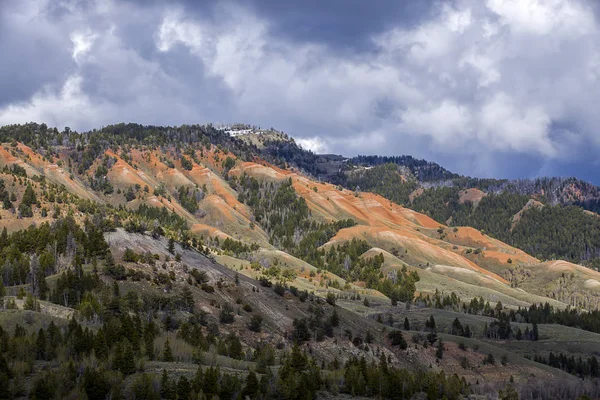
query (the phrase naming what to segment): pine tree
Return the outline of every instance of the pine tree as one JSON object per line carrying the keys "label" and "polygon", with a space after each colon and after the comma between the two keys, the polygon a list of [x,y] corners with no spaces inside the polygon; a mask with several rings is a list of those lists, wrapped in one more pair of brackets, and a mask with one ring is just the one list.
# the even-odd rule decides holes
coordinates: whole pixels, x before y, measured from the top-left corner
{"label": "pine tree", "polygon": [[188,311],[192,312],[194,307],[195,301],[192,292],[188,286],[183,287],[181,296],[183,304],[184,304]]}
{"label": "pine tree", "polygon": [[333,313],[332,313],[330,321],[332,326],[335,327],[339,326],[340,319],[336,309],[334,309]]}
{"label": "pine tree", "polygon": [[534,341],[538,341],[539,339],[539,337],[538,326],[536,322],[533,322],[532,335],[532,340]]}
{"label": "pine tree", "polygon": [[144,335],[144,347],[147,358],[152,361],[155,359],[154,336],[154,333],[147,330]]}
{"label": "pine tree", "polygon": [[248,326],[248,329],[254,332],[260,332],[261,330],[263,319],[261,315],[253,315]]}
{"label": "pine tree", "polygon": [[438,359],[442,359],[443,357],[444,351],[444,347],[442,338],[438,338],[438,343],[436,351],[436,358]]}
{"label": "pine tree", "polygon": [[94,342],[94,351],[97,358],[101,360],[105,359],[108,355],[108,350],[109,352],[108,346],[106,342],[106,338],[103,329],[100,329],[96,335]]}
{"label": "pine tree", "polygon": [[405,317],[404,324],[404,330],[410,330],[410,325],[409,321],[407,317]]}
{"label": "pine tree", "polygon": [[436,329],[436,325],[435,320],[433,316],[434,315],[430,315],[430,317],[426,322],[426,328],[429,328],[430,330],[434,330]]}
{"label": "pine tree", "polygon": [[43,329],[41,327],[38,332],[36,343],[36,358],[39,360],[45,360],[46,356],[46,337]]}
{"label": "pine tree", "polygon": [[219,367],[214,368],[210,366],[206,371],[204,375],[204,379],[202,387],[204,394],[207,398],[211,398],[215,395],[219,395],[219,378],[220,374]]}
{"label": "pine tree", "polygon": [[169,338],[167,338],[164,345],[163,354],[163,361],[166,362],[173,362],[174,360],[172,353],[172,348],[171,350],[170,342]]}
{"label": "pine tree", "polygon": [[190,383],[189,383],[188,379],[184,376],[180,376],[180,377],[177,384],[177,398],[180,399],[188,399],[190,395],[191,389]]}
{"label": "pine tree", "polygon": [[250,372],[249,372],[246,378],[245,384],[242,396],[245,398],[247,397],[251,398],[255,398],[256,394],[258,393],[259,387],[259,383],[256,374],[252,371]]}
{"label": "pine tree", "polygon": [[171,237],[168,242],[168,252],[174,255],[175,253],[175,242],[173,238]]}
{"label": "pine tree", "polygon": [[133,349],[131,345],[128,340],[125,340],[125,345],[123,346],[123,350],[122,357],[119,370],[126,376],[135,373],[136,371]]}
{"label": "pine tree", "polygon": [[169,400],[175,400],[176,396],[176,394],[172,384],[165,369],[163,369],[162,376],[161,375],[160,395],[162,399]]}
{"label": "pine tree", "polygon": [[202,387],[204,379],[204,375],[201,366],[199,366],[192,382],[192,387],[195,393],[199,393],[202,389]]}
{"label": "pine tree", "polygon": [[600,370],[599,363],[596,357],[592,355],[590,359],[590,376],[595,377],[600,377]]}
{"label": "pine tree", "polygon": [[83,388],[89,400],[104,400],[110,390],[110,385],[103,373],[96,370],[88,367],[84,372],[83,381]]}

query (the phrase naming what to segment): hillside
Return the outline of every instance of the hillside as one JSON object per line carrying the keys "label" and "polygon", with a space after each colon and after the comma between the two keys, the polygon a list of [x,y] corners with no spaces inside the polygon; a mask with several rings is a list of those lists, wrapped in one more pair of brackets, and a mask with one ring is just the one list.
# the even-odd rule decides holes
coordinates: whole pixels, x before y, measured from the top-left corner
{"label": "hillside", "polygon": [[[0,127],[0,267],[2,303],[0,341],[3,350],[19,348],[0,357],[1,396],[51,398],[107,397],[142,398],[159,386],[161,398],[221,397],[310,398],[336,395],[392,397],[400,386],[405,399],[422,392],[432,397],[462,398],[474,394],[494,395],[508,384],[524,391],[532,385],[543,385],[549,394],[561,390],[565,397],[598,396],[600,341],[600,272],[574,263],[552,260],[544,254],[562,245],[561,236],[547,236],[552,227],[535,222],[541,218],[573,230],[581,215],[596,219],[575,206],[530,203],[528,195],[494,192],[481,186],[428,188],[423,183],[460,178],[436,165],[406,157],[381,160],[357,157],[350,170],[339,169],[329,182],[314,178],[343,160],[327,155],[327,161],[308,166],[318,156],[302,150],[284,133],[239,125],[229,132],[209,126],[160,127],[122,124],[82,133],[30,124]],[[582,341],[562,350],[561,357],[583,357],[578,365],[555,360],[543,343],[561,343],[572,332],[581,332]],[[560,252],[578,254],[576,238]],[[585,245],[594,245],[595,235],[585,233]],[[453,318],[471,328],[458,330]]]}

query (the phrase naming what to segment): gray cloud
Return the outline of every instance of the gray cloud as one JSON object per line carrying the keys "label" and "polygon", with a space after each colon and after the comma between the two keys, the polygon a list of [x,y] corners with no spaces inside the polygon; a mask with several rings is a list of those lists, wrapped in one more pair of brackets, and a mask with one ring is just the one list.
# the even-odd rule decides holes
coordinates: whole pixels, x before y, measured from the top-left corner
{"label": "gray cloud", "polygon": [[599,118],[595,108],[600,91],[600,24],[588,2],[559,0],[501,1],[410,2],[399,8],[395,2],[378,2],[376,7],[364,8],[364,2],[332,2],[325,6],[313,1],[283,5],[273,1],[244,3],[207,1],[202,3],[122,2],[99,0],[94,2],[33,0],[0,5],[0,48],[9,61],[0,65],[0,124],[37,121],[83,130],[121,121],[161,124],[217,122],[245,122],[283,129],[311,148],[346,154],[410,154],[439,161],[449,168],[465,174],[500,176],[532,176],[540,174],[574,174],[597,181],[595,170],[600,139],[595,129]]}

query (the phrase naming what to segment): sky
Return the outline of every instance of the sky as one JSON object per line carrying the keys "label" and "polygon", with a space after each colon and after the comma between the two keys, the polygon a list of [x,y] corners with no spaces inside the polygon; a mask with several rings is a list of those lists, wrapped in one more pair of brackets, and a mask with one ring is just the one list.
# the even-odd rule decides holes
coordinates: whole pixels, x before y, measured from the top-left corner
{"label": "sky", "polygon": [[33,121],[83,131],[121,122],[161,125],[243,123],[281,130],[295,138],[302,146],[318,153],[399,155],[406,154],[434,161],[455,172],[474,176],[522,178],[541,176],[575,176],[600,184],[600,18],[597,2],[578,0],[462,0],[446,1],[272,0],[224,1],[0,0],[0,125]]}

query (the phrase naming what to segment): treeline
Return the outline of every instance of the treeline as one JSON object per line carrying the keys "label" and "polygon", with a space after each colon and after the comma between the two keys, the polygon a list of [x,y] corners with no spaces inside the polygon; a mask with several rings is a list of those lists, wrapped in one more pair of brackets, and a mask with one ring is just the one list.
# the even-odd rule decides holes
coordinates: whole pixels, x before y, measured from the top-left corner
{"label": "treeline", "polygon": [[593,355],[585,359],[581,357],[576,358],[573,355],[569,356],[562,353],[555,354],[551,351],[547,358],[542,355],[526,356],[525,357],[539,363],[545,364],[551,366],[551,367],[560,369],[570,374],[575,375],[581,378],[596,378],[600,377],[600,369],[598,359]]}
{"label": "treeline", "polygon": [[[496,318],[495,322],[484,330],[488,337],[498,337],[503,339],[511,337],[520,340],[538,340],[537,324],[556,324],[580,329],[600,334],[600,311],[596,310],[584,312],[574,308],[558,309],[548,303],[542,304],[533,304],[528,307],[506,310],[500,301],[493,306],[481,297],[471,299],[470,303],[464,302],[453,292],[448,295],[443,295],[437,291],[432,295],[420,295],[414,300],[415,304],[424,306],[476,315],[481,315]],[[528,327],[525,332],[514,331],[510,326],[510,322],[533,324],[531,331]]]}
{"label": "treeline", "polygon": [[369,191],[377,193],[393,201],[398,204],[405,205],[409,204],[409,196],[418,186],[418,182],[413,178],[402,173],[402,171],[396,164],[384,164],[376,167],[368,168],[361,168],[347,172],[343,177],[336,182],[347,188],[358,192],[363,191]]}
{"label": "treeline", "polygon": [[600,311],[596,310],[585,312],[580,311],[576,309],[568,308],[563,310],[555,308],[548,303],[543,304],[533,304],[527,308],[520,308],[517,310],[511,310],[509,314],[512,321],[545,324],[557,324],[577,328],[596,333],[600,333]]}
{"label": "treeline", "polygon": [[[56,128],[50,128],[46,124],[29,123],[21,125],[9,125],[0,127],[0,142],[5,143],[11,143],[21,142],[32,148],[46,159],[51,160],[58,155],[56,146],[62,146],[68,151],[70,162],[78,173],[82,176],[107,149],[127,149],[131,146],[165,147],[177,143],[198,149],[209,148],[213,145],[232,153],[242,160],[251,161],[256,155],[261,155],[272,161],[276,161],[276,157],[283,157],[285,153],[279,154],[276,150],[272,155],[268,152],[263,152],[254,145],[238,138],[232,137],[222,130],[216,128],[210,124],[204,125],[184,125],[177,127],[169,127],[123,123],[107,126],[102,128],[80,133],[74,131],[67,127],[61,131]],[[290,152],[294,154],[302,151],[297,147]],[[95,179],[101,179],[103,174],[101,169]],[[184,162],[183,168],[189,168],[189,163]],[[127,151],[123,151],[124,159],[127,160]]]}
{"label": "treeline", "polygon": [[406,155],[400,156],[370,156],[360,155],[351,159],[352,162],[359,165],[378,166],[382,164],[392,164],[407,167],[418,180],[422,182],[446,180],[460,177],[460,176],[447,170],[436,163],[427,161],[422,159],[415,159],[414,157]]}

